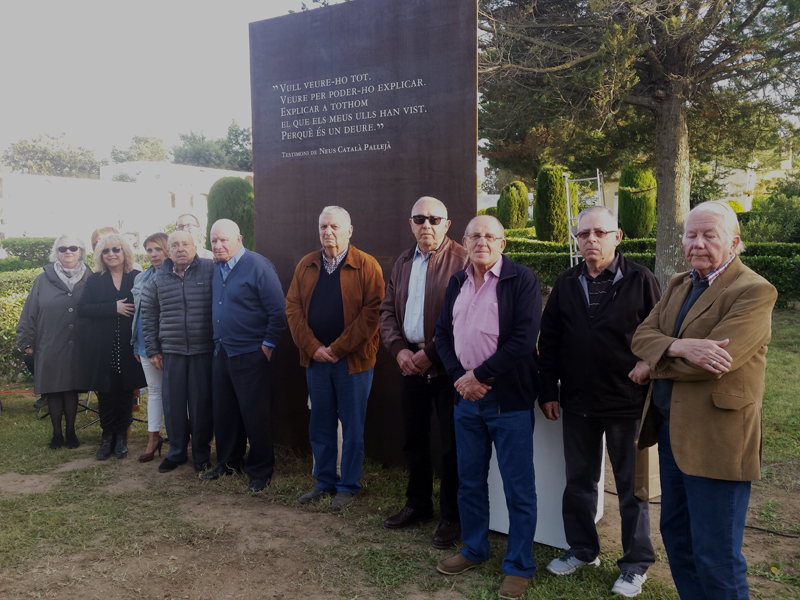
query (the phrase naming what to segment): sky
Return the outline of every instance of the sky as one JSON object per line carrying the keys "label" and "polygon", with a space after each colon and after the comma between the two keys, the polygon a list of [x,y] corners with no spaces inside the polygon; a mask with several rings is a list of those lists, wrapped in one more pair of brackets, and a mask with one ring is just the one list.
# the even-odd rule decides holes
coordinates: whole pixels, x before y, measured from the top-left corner
{"label": "sky", "polygon": [[0,0],[0,154],[17,140],[37,138],[39,134],[64,135],[68,144],[93,150],[97,159],[109,158],[112,147],[127,149],[134,134],[161,138],[168,149],[180,143],[179,133],[202,132],[209,138],[224,137],[233,119],[242,127],[251,127],[248,23],[300,11],[302,0],[139,0],[130,3],[117,0]]}

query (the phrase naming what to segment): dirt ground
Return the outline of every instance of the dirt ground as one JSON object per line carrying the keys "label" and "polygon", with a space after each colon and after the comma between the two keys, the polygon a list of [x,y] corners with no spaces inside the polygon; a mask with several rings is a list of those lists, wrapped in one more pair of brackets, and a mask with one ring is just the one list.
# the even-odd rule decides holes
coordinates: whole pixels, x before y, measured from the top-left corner
{"label": "dirt ground", "polygon": [[[327,572],[321,549],[343,547],[341,542],[357,524],[336,514],[309,513],[301,508],[272,503],[257,495],[232,496],[215,491],[210,485],[209,490],[182,500],[175,506],[180,518],[207,526],[213,523],[219,536],[194,546],[156,542],[137,555],[114,556],[92,547],[75,554],[49,557],[0,574],[0,598],[5,600],[29,598],[170,599],[208,600],[234,598],[263,598],[279,600],[293,598],[322,599],[343,597],[335,573]],[[750,566],[762,565],[768,573],[777,560],[792,562],[798,559],[799,541],[748,529],[744,551]],[[758,484],[754,487],[748,524],[764,526],[756,517],[768,502],[779,502],[781,519],[786,523],[800,524],[800,498],[795,487]],[[22,476],[11,472],[0,476],[0,497],[16,497],[49,489],[65,472],[94,464],[93,458],[70,461],[51,474]],[[111,494],[147,489],[148,479],[159,476],[154,468],[147,468],[133,460],[123,461],[120,481],[107,489]],[[605,515],[599,526],[604,547],[619,547],[619,518],[614,495],[605,493]],[[651,507],[652,532],[659,560],[648,573],[650,578],[672,583],[658,529],[659,505]],[[413,585],[392,591],[392,597],[449,599],[464,597],[451,588],[428,593]],[[750,577],[754,597],[788,597],[787,586],[761,577]],[[189,485],[197,475],[185,466],[171,474],[170,485],[177,487]],[[608,464],[606,490],[614,490]]]}

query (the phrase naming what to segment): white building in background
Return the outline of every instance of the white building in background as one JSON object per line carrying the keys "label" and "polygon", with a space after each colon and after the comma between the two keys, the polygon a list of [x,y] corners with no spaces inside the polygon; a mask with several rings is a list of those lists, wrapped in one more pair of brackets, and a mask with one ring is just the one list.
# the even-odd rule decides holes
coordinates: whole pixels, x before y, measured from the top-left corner
{"label": "white building in background", "polygon": [[[100,180],[16,174],[0,172],[0,237],[55,237],[65,232],[80,237],[89,245],[91,232],[98,227],[113,226],[138,245],[150,234],[161,231],[183,213],[191,213],[197,216],[204,230],[207,224],[207,197],[210,187],[220,178],[229,176],[240,177],[253,183],[252,173],[166,163],[139,161],[102,167]],[[136,182],[114,181],[122,173]],[[137,246],[136,252],[144,251]]]}

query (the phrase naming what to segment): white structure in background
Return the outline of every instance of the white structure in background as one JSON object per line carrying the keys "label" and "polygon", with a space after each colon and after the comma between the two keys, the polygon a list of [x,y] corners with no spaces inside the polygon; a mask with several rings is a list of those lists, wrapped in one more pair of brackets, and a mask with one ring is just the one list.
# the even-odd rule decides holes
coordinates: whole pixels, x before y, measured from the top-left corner
{"label": "white structure in background", "polygon": [[[166,163],[139,161],[102,167],[100,180],[16,174],[0,172],[0,235],[3,239],[11,237],[54,237],[65,232],[79,236],[89,245],[92,230],[104,226],[113,226],[137,244],[153,233],[161,231],[183,213],[196,214],[204,231],[207,224],[207,197],[210,187],[220,178],[228,176],[240,177],[253,183],[252,173]],[[134,182],[121,182],[112,180],[122,173],[137,180]],[[136,252],[144,251],[137,247]]]}

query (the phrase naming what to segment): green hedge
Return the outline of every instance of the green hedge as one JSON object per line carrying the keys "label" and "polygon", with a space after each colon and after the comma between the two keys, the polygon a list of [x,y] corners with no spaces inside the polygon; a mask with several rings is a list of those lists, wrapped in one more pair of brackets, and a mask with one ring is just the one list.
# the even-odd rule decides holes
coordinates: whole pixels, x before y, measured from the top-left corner
{"label": "green hedge", "polygon": [[10,257],[16,257],[23,261],[30,261],[36,266],[43,266],[50,262],[49,257],[55,238],[50,237],[46,238],[35,238],[22,237],[18,238],[7,238],[0,243]]}
{"label": "green hedge", "polygon": [[24,260],[14,256],[7,257],[9,258],[0,259],[0,272],[10,272],[31,269],[38,267],[42,267],[36,261]]}
{"label": "green hedge", "polygon": [[22,308],[36,276],[43,271],[40,267],[21,271],[0,273],[0,382],[16,381],[21,374],[27,373],[24,363],[22,354],[18,349],[16,343],[16,327]]}

